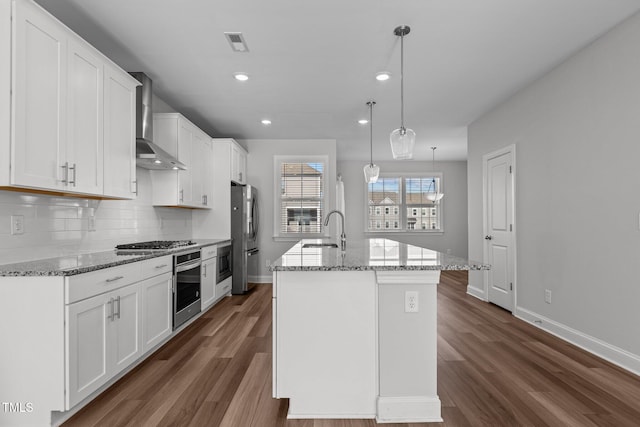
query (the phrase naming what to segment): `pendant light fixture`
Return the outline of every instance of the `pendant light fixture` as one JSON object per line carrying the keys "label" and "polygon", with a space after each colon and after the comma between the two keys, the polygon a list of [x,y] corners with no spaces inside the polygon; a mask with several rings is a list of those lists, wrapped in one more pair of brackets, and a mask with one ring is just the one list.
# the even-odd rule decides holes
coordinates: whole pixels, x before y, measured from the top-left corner
{"label": "pendant light fixture", "polygon": [[411,159],[413,156],[413,151],[415,143],[415,132],[411,129],[405,128],[404,123],[403,74],[403,44],[404,36],[410,33],[410,27],[402,25],[394,29],[394,34],[401,37],[401,76],[400,80],[401,92],[401,126],[393,131],[390,136],[390,140],[393,158],[398,160],[405,159]]}
{"label": "pendant light fixture", "polygon": [[374,183],[378,181],[380,167],[374,164],[373,165],[372,154],[373,127],[373,118],[372,114],[373,106],[377,103],[374,101],[370,101],[366,103],[369,107],[370,117],[369,121],[370,127],[370,163],[364,166],[364,175],[366,183]]}
{"label": "pendant light fixture", "polygon": [[[433,177],[431,182],[427,190],[426,198],[436,204],[443,198],[444,194],[438,191],[436,184],[435,177]],[[431,147],[432,151],[432,172],[435,173],[435,151],[437,147]],[[429,191],[433,188],[433,192]]]}

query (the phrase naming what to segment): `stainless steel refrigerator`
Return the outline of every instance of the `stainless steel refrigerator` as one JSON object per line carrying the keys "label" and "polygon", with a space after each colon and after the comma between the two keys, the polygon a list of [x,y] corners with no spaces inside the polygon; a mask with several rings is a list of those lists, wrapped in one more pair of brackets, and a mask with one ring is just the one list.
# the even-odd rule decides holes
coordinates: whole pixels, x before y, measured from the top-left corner
{"label": "stainless steel refrigerator", "polygon": [[242,294],[248,292],[248,275],[257,275],[258,267],[258,254],[259,250],[257,246],[258,218],[257,189],[253,186],[232,184],[231,189],[231,233],[233,248],[232,260],[233,264],[232,273],[232,294]]}

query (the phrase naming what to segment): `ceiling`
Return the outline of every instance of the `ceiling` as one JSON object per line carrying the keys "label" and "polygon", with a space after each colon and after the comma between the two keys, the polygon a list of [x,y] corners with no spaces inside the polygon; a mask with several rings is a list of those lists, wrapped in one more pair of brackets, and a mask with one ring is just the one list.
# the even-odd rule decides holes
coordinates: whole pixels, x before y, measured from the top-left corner
{"label": "ceiling", "polygon": [[[431,160],[431,146],[437,146],[436,160],[464,160],[467,152],[466,128],[469,123],[640,9],[640,0],[206,0],[37,0],[40,4],[128,71],[143,71],[153,79],[155,94],[213,136],[243,139],[337,139],[339,160],[368,160],[369,125],[359,125],[356,120],[368,117],[367,100],[375,100],[373,127],[374,160],[391,160],[389,133],[400,125],[400,39],[393,34],[394,27],[408,24],[412,30],[404,39],[405,126],[417,132],[415,160]],[[223,32],[242,32],[250,52],[233,53]],[[393,77],[385,82],[375,81],[376,72],[389,70]],[[251,75],[247,82],[236,81],[232,74],[241,71]],[[273,120],[269,127],[259,123],[264,117]]]}

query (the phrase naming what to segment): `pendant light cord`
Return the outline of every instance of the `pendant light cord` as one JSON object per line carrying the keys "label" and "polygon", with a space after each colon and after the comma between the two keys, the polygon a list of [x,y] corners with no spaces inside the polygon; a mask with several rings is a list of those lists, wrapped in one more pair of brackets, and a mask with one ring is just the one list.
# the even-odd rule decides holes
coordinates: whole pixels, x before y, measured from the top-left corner
{"label": "pendant light cord", "polygon": [[431,147],[432,151],[432,174],[434,175],[432,178],[432,182],[434,190],[437,196],[437,191],[435,179],[435,149],[438,147]]}
{"label": "pendant light cord", "polygon": [[370,166],[373,167],[372,154],[372,144],[373,126],[372,115],[373,105],[375,105],[375,101],[370,101],[369,103],[368,101],[370,112],[370,122],[369,120],[370,126]]}
{"label": "pendant light cord", "polygon": [[404,34],[402,34],[401,37],[401,92],[401,134],[405,134],[404,119],[404,100],[403,93],[404,95],[403,82],[403,65],[404,61],[403,56],[403,46]]}

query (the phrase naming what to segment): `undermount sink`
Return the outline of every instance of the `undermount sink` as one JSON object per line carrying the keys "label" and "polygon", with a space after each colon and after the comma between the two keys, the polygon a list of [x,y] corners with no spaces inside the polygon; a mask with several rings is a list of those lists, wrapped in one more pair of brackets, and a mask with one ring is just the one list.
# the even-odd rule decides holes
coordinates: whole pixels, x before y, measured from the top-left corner
{"label": "undermount sink", "polygon": [[302,248],[338,248],[338,245],[335,243],[306,243],[302,245]]}

